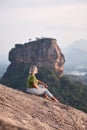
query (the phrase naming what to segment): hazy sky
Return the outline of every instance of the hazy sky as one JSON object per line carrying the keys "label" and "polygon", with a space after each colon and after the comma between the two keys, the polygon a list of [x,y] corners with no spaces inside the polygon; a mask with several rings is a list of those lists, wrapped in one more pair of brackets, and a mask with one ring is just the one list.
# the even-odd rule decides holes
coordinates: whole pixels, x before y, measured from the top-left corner
{"label": "hazy sky", "polygon": [[59,45],[61,49],[67,46],[73,42],[80,39],[87,39],[87,0],[0,0],[0,62],[3,58],[3,61],[8,59],[8,53],[11,48],[13,48],[16,43],[24,43],[29,41],[29,37],[30,38],[33,40],[37,37],[41,38],[42,37],[51,37],[56,38]]}

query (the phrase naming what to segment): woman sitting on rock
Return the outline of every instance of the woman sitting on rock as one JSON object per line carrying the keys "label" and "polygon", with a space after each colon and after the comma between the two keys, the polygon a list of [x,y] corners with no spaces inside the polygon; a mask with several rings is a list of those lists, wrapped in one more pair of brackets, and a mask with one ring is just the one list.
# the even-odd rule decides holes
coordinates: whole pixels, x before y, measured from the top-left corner
{"label": "woman sitting on rock", "polygon": [[26,91],[29,93],[36,95],[42,95],[42,93],[45,97],[45,98],[49,99],[49,98],[53,100],[54,101],[58,101],[49,91],[47,88],[48,87],[47,84],[41,81],[36,78],[35,74],[38,73],[38,70],[36,66],[31,66],[29,71],[29,75],[27,81],[27,87]]}

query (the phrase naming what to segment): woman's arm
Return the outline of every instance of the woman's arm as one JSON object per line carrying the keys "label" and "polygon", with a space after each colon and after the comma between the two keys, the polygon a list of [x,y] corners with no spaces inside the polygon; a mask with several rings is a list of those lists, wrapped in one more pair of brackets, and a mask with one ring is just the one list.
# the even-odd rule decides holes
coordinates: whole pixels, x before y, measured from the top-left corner
{"label": "woman's arm", "polygon": [[38,85],[37,85],[34,83],[32,83],[32,86],[37,89],[38,89]]}
{"label": "woman's arm", "polygon": [[48,88],[48,85],[45,83],[39,80],[38,79],[38,84],[40,84],[44,85],[45,88]]}

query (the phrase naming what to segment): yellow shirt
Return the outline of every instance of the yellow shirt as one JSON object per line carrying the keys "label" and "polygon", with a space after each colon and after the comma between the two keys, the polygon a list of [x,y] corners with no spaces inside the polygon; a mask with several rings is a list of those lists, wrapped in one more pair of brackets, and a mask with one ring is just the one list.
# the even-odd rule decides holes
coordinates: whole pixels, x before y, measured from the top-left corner
{"label": "yellow shirt", "polygon": [[35,75],[29,75],[27,81],[27,88],[34,88],[32,85],[32,83],[36,83],[34,84],[38,85],[38,81]]}

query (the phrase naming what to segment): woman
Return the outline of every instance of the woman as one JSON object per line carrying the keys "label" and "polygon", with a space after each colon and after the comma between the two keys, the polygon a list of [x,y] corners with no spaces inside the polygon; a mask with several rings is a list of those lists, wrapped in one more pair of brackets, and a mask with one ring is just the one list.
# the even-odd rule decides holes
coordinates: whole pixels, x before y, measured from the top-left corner
{"label": "woman", "polygon": [[49,91],[47,88],[48,87],[47,84],[41,81],[36,78],[35,74],[38,73],[38,70],[36,66],[31,66],[29,71],[29,75],[27,81],[27,87],[26,91],[29,93],[37,95],[41,95],[44,94],[44,95],[48,100],[49,98],[52,99],[54,101],[58,101]]}

